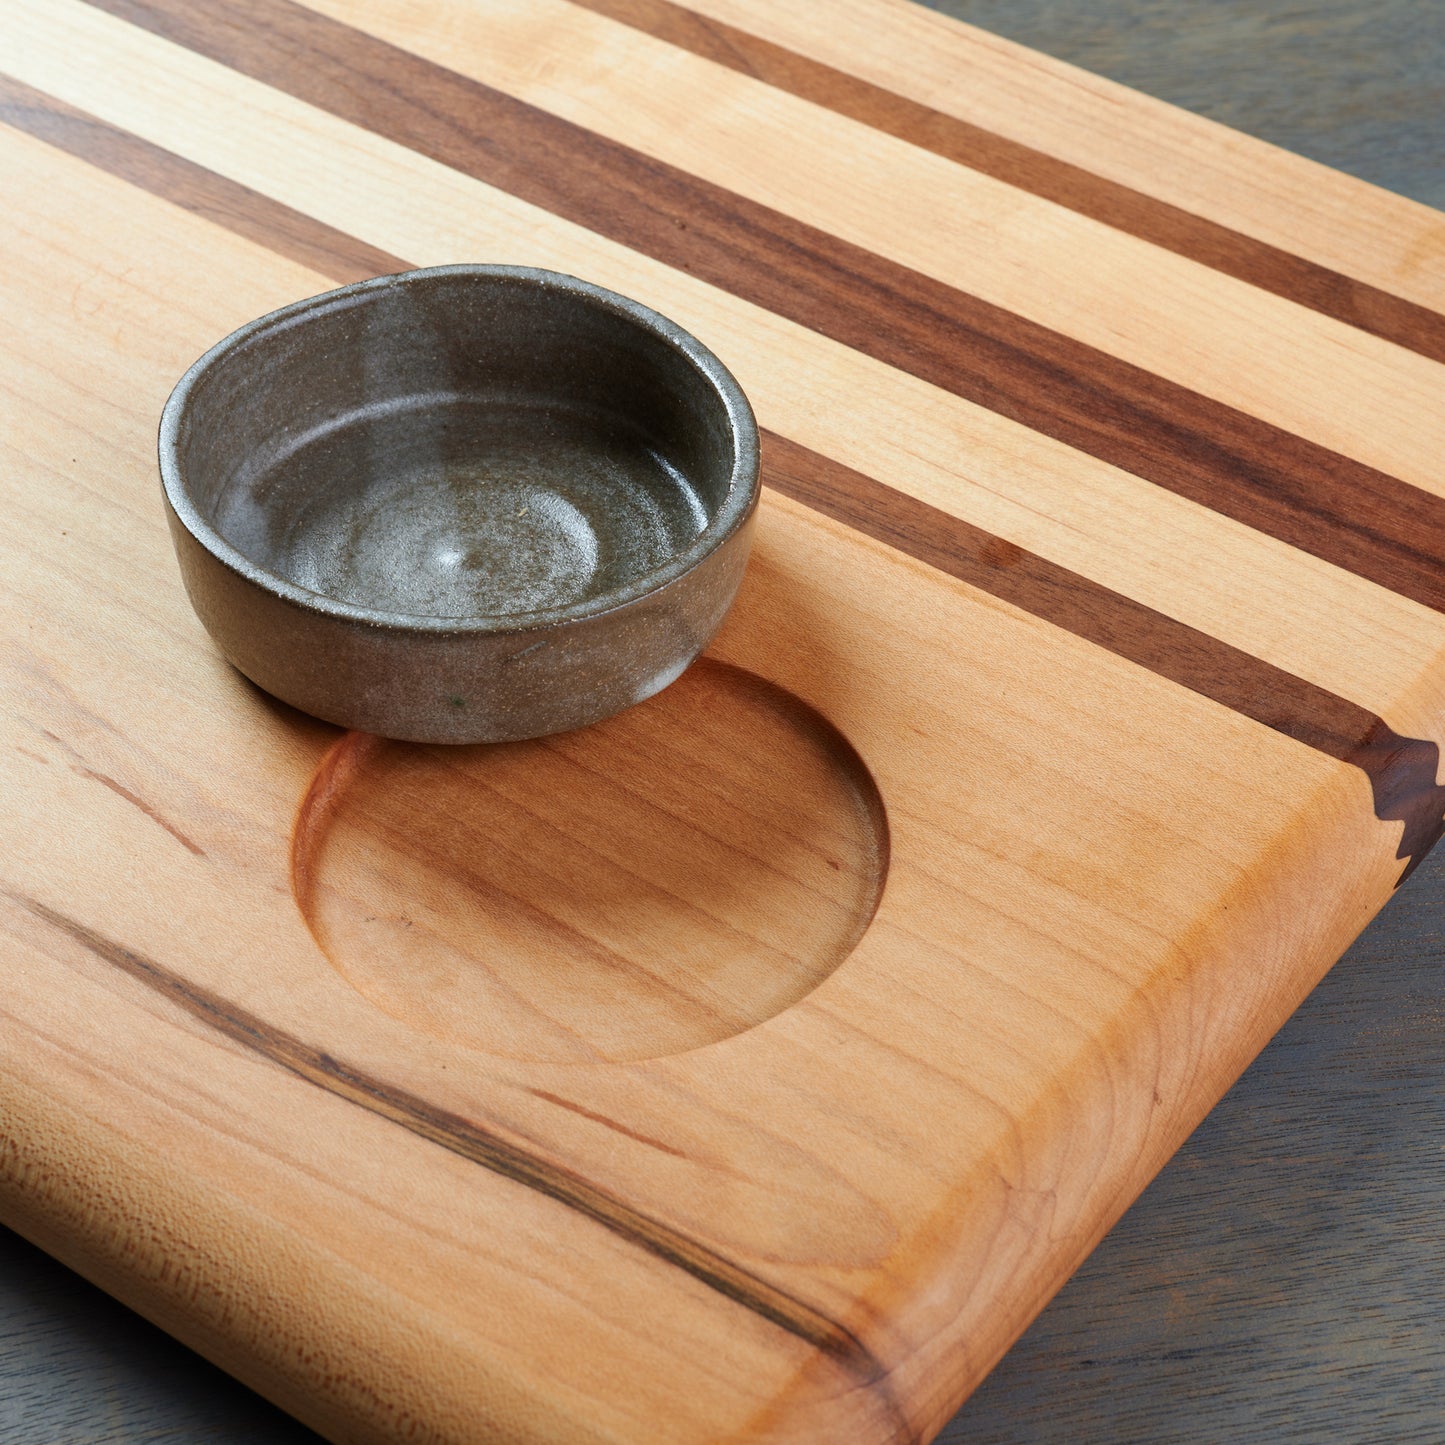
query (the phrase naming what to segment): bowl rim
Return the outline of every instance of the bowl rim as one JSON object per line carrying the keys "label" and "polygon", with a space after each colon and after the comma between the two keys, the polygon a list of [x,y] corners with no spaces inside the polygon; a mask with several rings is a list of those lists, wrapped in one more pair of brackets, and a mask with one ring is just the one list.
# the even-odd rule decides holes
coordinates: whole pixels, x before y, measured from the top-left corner
{"label": "bowl rim", "polygon": [[[169,508],[188,533],[220,563],[258,587],[305,610],[378,627],[442,634],[501,634],[532,631],[605,615],[656,593],[696,568],[744,525],[756,507],[760,492],[759,434],[751,406],[736,379],[713,352],[689,332],[646,304],[569,274],[536,267],[503,264],[465,263],[413,269],[368,279],[295,301],[244,324],[217,342],[187,368],[167,399],[159,423],[158,452],[162,487]],[[245,343],[266,333],[342,307],[363,304],[372,293],[456,277],[537,287],[569,294],[577,300],[621,316],[663,340],[688,359],[723,403],[734,444],[733,464],[723,502],[691,544],[656,567],[599,596],[557,607],[524,613],[445,616],[389,611],[347,602],[301,586],[253,561],[221,535],[193,501],[180,458],[181,436],[193,392],[205,376]]]}

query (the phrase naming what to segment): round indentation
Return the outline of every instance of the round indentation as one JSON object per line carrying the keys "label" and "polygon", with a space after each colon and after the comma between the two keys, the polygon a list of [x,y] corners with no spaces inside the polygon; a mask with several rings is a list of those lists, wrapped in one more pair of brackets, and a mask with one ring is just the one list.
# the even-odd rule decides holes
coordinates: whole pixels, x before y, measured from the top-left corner
{"label": "round indentation", "polygon": [[379,1009],[438,1038],[515,1057],[563,1061],[642,1059],[678,1052],[730,1037],[788,1008],[822,982],[850,953],[876,911],[887,867],[887,830],[882,802],[866,767],[836,728],[790,693],[736,667],[704,659],[657,697],[590,729],[530,742],[473,747],[428,747],[347,734],[323,761],[298,815],[292,860],[296,899],[322,949],[342,974]]}

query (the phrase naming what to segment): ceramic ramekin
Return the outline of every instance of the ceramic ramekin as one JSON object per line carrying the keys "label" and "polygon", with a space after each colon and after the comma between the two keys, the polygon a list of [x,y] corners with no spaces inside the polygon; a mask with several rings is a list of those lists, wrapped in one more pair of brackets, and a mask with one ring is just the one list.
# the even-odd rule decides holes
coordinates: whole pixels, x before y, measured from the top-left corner
{"label": "ceramic ramekin", "polygon": [[739,385],[707,347],[651,309],[576,278],[524,267],[465,265],[419,270],[364,282],[295,303],[242,327],[198,360],[175,387],[160,421],[159,464],[176,550],[191,603],[223,654],[246,676],[285,702],[334,723],[401,739],[454,743],[521,739],[582,727],[654,694],[683,671],[717,630],[743,576],[758,493],[758,434]]}

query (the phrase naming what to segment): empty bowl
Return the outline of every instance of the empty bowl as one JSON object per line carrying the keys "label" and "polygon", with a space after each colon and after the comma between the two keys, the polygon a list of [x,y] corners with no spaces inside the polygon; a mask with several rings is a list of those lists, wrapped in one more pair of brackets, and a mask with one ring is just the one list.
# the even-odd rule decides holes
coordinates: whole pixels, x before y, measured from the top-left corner
{"label": "empty bowl", "polygon": [[510,741],[582,727],[652,695],[678,676],[715,634],[743,576],[758,493],[758,436],[751,410],[735,380],[703,344],[648,307],[572,277],[530,268],[470,265],[418,270],[352,285],[284,307],[234,332],[191,366],[170,397],[160,423],[159,462],[172,533],[189,599],[224,656],[265,691],[321,719],[386,736],[426,742]]}

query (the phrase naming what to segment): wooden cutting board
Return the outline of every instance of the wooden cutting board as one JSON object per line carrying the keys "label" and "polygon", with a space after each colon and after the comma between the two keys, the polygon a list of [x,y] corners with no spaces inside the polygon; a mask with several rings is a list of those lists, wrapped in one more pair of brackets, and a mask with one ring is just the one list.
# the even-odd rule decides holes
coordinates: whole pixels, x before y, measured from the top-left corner
{"label": "wooden cutting board", "polygon": [[[344,1440],[925,1441],[946,1419],[1433,842],[1445,816],[1437,743],[1445,730],[1445,217],[1028,52],[892,0],[781,7],[766,0],[416,0],[5,0],[0,37],[4,588],[0,761],[0,1217],[322,1430]],[[339,732],[272,703],[220,662],[181,593],[154,479],[154,424],[173,379],[209,344],[249,317],[335,283],[411,265],[467,260],[554,266],[639,297],[698,333],[742,379],[765,430],[765,504],[745,592],[710,656],[654,701],[584,734],[485,751],[407,748]]]}

